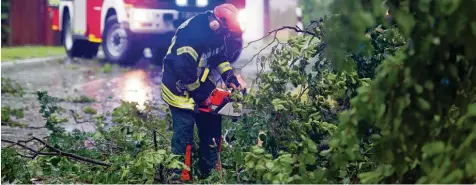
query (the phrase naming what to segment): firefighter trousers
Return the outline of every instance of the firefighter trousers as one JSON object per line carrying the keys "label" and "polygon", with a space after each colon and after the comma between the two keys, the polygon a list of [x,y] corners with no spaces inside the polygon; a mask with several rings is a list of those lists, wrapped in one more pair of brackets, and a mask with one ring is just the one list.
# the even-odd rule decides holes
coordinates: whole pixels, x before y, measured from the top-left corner
{"label": "firefighter trousers", "polygon": [[[197,113],[193,111],[185,109],[181,109],[169,106],[171,111],[173,124],[172,149],[172,153],[179,155],[184,155],[185,159],[184,164],[190,168],[191,168],[192,161],[192,151],[194,131],[194,124],[197,124],[199,140],[199,152],[200,156],[199,161],[199,166],[202,178],[208,176],[211,171],[214,167],[218,167],[217,163],[218,153],[221,152],[221,128],[222,116],[208,113]],[[191,180],[190,170],[182,170],[181,175],[181,180]]]}

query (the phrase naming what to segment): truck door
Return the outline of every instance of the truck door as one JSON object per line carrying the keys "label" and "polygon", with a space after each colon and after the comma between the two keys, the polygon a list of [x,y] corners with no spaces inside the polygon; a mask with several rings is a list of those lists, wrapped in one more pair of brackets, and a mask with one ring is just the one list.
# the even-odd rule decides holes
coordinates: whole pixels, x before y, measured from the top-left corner
{"label": "truck door", "polygon": [[101,30],[101,13],[103,2],[103,0],[87,0],[87,8],[86,12],[87,22],[87,32],[88,40],[92,42],[101,42],[102,34],[100,30]]}
{"label": "truck door", "polygon": [[73,2],[74,14],[72,22],[73,24],[73,33],[76,35],[80,35],[87,36],[86,33],[86,1],[84,0],[74,0]]}

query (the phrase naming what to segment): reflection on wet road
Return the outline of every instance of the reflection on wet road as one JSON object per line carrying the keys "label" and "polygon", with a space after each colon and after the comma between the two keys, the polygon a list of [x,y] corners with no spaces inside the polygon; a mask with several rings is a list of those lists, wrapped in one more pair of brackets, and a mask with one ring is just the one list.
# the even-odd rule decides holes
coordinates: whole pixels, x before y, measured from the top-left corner
{"label": "reflection on wet road", "polygon": [[[95,126],[88,121],[92,116],[85,114],[83,109],[89,106],[95,108],[99,114],[110,112],[116,107],[120,105],[121,101],[136,102],[139,104],[139,108],[144,108],[145,101],[161,101],[160,94],[161,72],[161,67],[150,65],[150,61],[144,59],[133,66],[114,66],[112,72],[108,73],[100,72],[104,64],[96,61],[88,61],[84,60],[74,61],[67,60],[61,63],[55,62],[51,62],[30,66],[14,66],[6,68],[2,66],[2,76],[16,81],[24,87],[27,94],[23,97],[16,97],[6,94],[2,94],[2,106],[9,106],[13,108],[25,108],[25,117],[17,120],[18,121],[33,127],[43,127],[45,122],[39,113],[40,106],[36,99],[36,91],[48,91],[49,95],[60,98],[77,97],[83,95],[96,99],[95,103],[83,103],[61,102],[58,104],[67,110],[72,110],[83,117],[81,121],[87,121],[84,123],[77,124],[68,111],[60,116],[69,118],[69,122],[64,124],[65,130],[70,131],[74,129],[78,129],[91,132],[95,132]],[[34,130],[26,128],[11,127],[2,125],[2,137],[14,139],[29,137],[33,135],[41,137],[47,135],[47,130],[43,128]]]}
{"label": "reflection on wet road", "polygon": [[120,81],[123,82],[118,86],[121,90],[121,96],[123,101],[130,102],[135,102],[139,104],[139,108],[144,108],[145,101],[151,101],[153,96],[152,91],[158,89],[153,87],[152,89],[153,85],[148,77],[146,72],[143,70],[136,70],[125,73]]}

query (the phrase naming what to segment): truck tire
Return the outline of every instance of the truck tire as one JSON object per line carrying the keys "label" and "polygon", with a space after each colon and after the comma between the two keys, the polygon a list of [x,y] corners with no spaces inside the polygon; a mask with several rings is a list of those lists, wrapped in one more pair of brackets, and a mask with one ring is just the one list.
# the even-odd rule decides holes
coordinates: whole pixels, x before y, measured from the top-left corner
{"label": "truck tire", "polygon": [[119,63],[123,64],[130,63],[134,63],[143,56],[144,48],[140,46],[140,44],[132,38],[130,36],[126,29],[121,28],[116,15],[111,15],[113,16],[108,17],[105,24],[105,28],[103,32],[103,40],[102,44],[105,56],[107,60],[113,63]]}
{"label": "truck tire", "polygon": [[99,44],[90,42],[88,40],[76,39],[73,36],[73,35],[70,18],[69,13],[66,13],[64,18],[63,29],[63,44],[67,54],[69,58],[75,58],[73,57],[83,58],[87,58],[89,59],[94,58],[97,54],[99,48]]}

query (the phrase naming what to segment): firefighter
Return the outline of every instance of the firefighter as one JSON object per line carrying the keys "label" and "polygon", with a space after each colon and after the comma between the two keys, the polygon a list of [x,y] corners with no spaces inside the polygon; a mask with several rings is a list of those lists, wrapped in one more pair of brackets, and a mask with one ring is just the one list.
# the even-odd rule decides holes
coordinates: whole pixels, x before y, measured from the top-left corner
{"label": "firefighter", "polygon": [[[194,129],[194,124],[197,124],[200,141],[199,147],[200,157],[199,162],[201,177],[207,177],[213,168],[217,167],[217,155],[221,148],[221,116],[207,113],[202,113],[198,111],[199,106],[207,103],[210,94],[216,87],[211,71],[216,70],[229,88],[241,90],[241,86],[234,74],[229,60],[232,56],[227,56],[228,51],[227,44],[237,45],[233,41],[242,36],[242,31],[237,18],[238,10],[233,4],[222,4],[209,11],[197,15],[189,19],[180,25],[177,30],[163,62],[163,76],[161,88],[162,99],[167,103],[171,111],[173,124],[172,153],[184,156],[184,164],[190,168],[192,164],[191,160]],[[180,181],[191,181],[190,170],[185,169],[180,172]]]}

